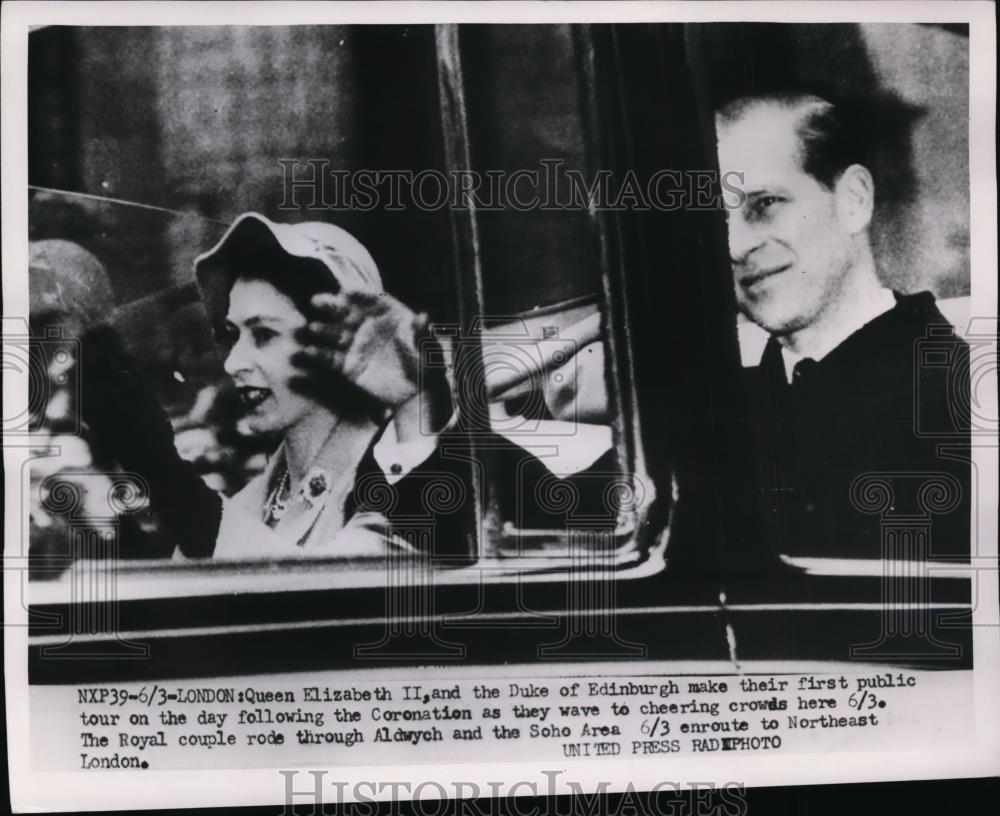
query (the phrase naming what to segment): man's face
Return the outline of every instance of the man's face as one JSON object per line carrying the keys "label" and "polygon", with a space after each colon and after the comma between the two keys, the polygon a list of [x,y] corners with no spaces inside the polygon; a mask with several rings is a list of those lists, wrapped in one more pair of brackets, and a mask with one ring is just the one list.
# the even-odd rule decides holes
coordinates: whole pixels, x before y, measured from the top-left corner
{"label": "man's face", "polygon": [[719,128],[719,159],[721,173],[736,172],[744,174],[743,189],[747,195],[742,208],[728,211],[728,238],[737,299],[740,309],[752,321],[774,335],[790,334],[812,325],[838,299],[851,264],[853,235],[842,221],[837,195],[801,170],[795,125],[796,113],[769,106],[751,110],[742,118]]}

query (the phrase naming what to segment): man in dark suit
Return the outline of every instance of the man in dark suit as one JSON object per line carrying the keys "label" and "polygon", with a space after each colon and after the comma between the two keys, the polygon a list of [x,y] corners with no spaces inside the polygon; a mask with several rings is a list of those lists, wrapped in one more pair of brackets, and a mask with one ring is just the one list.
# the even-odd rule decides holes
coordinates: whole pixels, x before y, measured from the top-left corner
{"label": "man in dark suit", "polygon": [[[950,330],[931,293],[900,294],[882,286],[869,234],[876,192],[861,139],[834,104],[813,95],[788,94],[742,98],[728,104],[717,115],[720,171],[743,174],[741,201],[727,212],[729,245],[737,302],[744,315],[771,335],[759,365],[747,370],[746,391],[768,544],[780,554],[796,556],[925,559],[969,555],[970,465],[941,444],[968,442],[968,346]],[[920,353],[929,344],[940,347],[939,365],[927,366]]]}

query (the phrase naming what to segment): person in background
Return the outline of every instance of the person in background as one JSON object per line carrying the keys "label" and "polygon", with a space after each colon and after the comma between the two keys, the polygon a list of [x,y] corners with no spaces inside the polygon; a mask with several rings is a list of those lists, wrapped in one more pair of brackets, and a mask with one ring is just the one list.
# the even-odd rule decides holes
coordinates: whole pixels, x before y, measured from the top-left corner
{"label": "person in background", "polygon": [[[116,521],[116,556],[125,559],[167,558],[177,546],[192,556],[212,549],[220,512],[218,496],[204,484],[193,467],[176,455],[172,426],[165,412],[135,375],[121,338],[109,319],[114,301],[106,270],[93,254],[75,242],[49,238],[29,243],[30,350],[29,405],[35,410],[30,423],[36,457],[31,468],[30,550],[33,577],[55,578],[74,556],[71,529]],[[130,484],[141,500],[132,513],[119,513],[108,497],[113,483]],[[60,497],[67,488],[80,498],[67,504]]]}

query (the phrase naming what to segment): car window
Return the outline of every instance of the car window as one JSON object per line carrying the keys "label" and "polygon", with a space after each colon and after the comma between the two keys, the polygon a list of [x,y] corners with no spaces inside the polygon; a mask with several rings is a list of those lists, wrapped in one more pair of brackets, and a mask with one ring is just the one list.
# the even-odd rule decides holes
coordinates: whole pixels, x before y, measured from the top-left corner
{"label": "car window", "polygon": [[[276,441],[253,433],[223,365],[225,351],[213,333],[191,271],[194,258],[221,238],[226,224],[194,213],[65,191],[33,189],[30,195],[32,445],[30,535],[34,579],[63,578],[74,559],[113,560],[121,572],[147,576],[135,591],[162,591],[166,574],[206,570],[207,561],[185,558],[186,548],[151,504],[149,475],[124,468],[91,417],[96,407],[110,402],[124,424],[153,422],[139,431],[154,438],[156,420],[172,435],[173,449],[203,484],[220,496],[231,497],[265,469]],[[542,568],[619,567],[645,558],[630,543],[643,496],[617,466],[616,439],[607,388],[605,337],[599,294],[589,293],[515,312],[483,315],[474,334],[487,394],[489,438],[473,435],[471,445],[486,449],[495,514],[470,532],[470,556],[434,562],[444,573],[477,560],[493,562],[491,581]],[[350,561],[354,585],[385,583],[385,561],[351,544],[348,532],[341,556],[320,550],[246,554],[233,565],[301,572],[303,557],[321,570]],[[453,371],[457,341],[444,326],[440,331],[440,359],[426,362],[448,368],[460,412],[468,386]],[[449,436],[448,455],[469,457],[468,444]]]}

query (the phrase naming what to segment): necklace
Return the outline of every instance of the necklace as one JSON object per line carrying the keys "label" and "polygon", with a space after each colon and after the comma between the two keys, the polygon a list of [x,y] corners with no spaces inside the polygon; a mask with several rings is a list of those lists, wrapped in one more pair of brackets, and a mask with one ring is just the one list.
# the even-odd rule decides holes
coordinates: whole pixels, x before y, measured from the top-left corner
{"label": "necklace", "polygon": [[264,507],[263,521],[269,526],[275,526],[285,514],[290,491],[290,473],[286,467],[281,477],[269,495]]}
{"label": "necklace", "polygon": [[[284,516],[292,499],[290,472],[286,462],[281,477],[264,502],[263,521],[268,527],[275,527]],[[308,471],[306,490],[300,489],[300,498],[311,508],[315,499],[329,488],[329,479],[326,472],[314,466]],[[310,464],[314,463],[332,438],[340,423],[338,419],[330,430],[314,455]]]}

